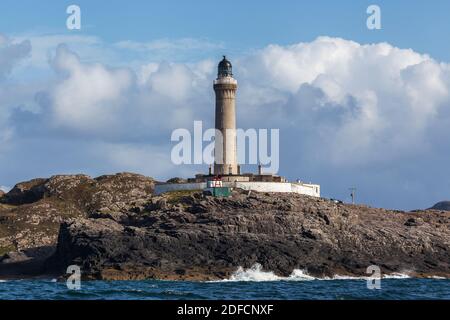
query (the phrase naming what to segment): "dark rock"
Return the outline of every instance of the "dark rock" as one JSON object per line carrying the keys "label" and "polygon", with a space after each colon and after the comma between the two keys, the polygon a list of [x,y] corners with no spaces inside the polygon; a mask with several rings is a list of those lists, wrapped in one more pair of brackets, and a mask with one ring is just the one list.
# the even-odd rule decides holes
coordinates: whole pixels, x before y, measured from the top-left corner
{"label": "dark rock", "polygon": [[[272,271],[281,276],[288,276],[296,269],[303,269],[316,276],[332,276],[336,274],[363,276],[370,265],[379,265],[383,272],[402,272],[406,270],[415,270],[413,275],[449,275],[450,265],[450,252],[447,248],[450,240],[448,229],[450,213],[422,212],[413,214],[399,211],[391,211],[354,205],[336,204],[331,201],[293,194],[267,194],[252,192],[251,197],[245,192],[234,192],[231,198],[202,197],[200,193],[174,199],[170,194],[155,197],[155,204],[163,198],[171,199],[164,208],[152,207],[127,221],[127,227],[122,221],[105,224],[104,219],[81,219],[76,222],[62,225],[56,253],[48,264],[61,266],[60,273],[69,264],[80,264],[86,277],[92,279],[143,279],[147,278],[168,279],[203,280],[221,279],[229,277],[238,267],[249,268],[258,262],[264,270]],[[405,228],[405,220],[414,225],[415,229]],[[434,227],[441,220],[447,221],[441,228]],[[134,228],[132,233],[126,230]]]}
{"label": "dark rock", "polygon": [[3,197],[3,202],[9,204],[18,205],[32,203],[37,201],[43,198],[46,190],[44,184],[49,180],[45,179],[33,179],[33,180],[26,182],[19,183]]}
{"label": "dark rock", "polygon": [[405,222],[405,226],[418,226],[422,224],[423,222],[419,219],[414,218],[410,218]]}
{"label": "dark rock", "polygon": [[313,239],[311,240],[316,240],[317,238],[315,234],[310,230],[303,230],[302,233],[301,233],[304,238]]}
{"label": "dark rock", "polygon": [[437,203],[432,207],[429,209],[434,210],[439,210],[450,211],[450,201],[442,201]]}
{"label": "dark rock", "polygon": [[30,259],[24,252],[11,252],[4,254],[0,259],[0,263],[5,264],[21,262],[26,261]]}

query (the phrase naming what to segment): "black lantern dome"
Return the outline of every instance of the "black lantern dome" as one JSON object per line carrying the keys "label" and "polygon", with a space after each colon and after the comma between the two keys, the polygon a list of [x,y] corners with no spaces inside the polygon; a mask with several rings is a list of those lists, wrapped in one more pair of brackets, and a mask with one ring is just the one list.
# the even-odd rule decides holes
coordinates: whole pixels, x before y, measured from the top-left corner
{"label": "black lantern dome", "polygon": [[231,77],[233,76],[232,71],[232,66],[230,62],[226,58],[226,56],[223,56],[223,60],[221,61],[220,62],[218,66],[218,77],[227,77],[227,76]]}

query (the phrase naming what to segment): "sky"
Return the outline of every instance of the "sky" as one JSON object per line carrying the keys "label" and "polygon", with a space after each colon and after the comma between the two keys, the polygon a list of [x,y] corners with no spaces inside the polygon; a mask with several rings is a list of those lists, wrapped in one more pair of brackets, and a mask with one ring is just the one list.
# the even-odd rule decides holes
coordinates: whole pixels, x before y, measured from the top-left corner
{"label": "sky", "polygon": [[[176,176],[188,176],[207,170],[206,166],[174,165],[170,159],[172,131],[177,128],[192,128],[194,119],[213,125],[214,95],[212,88],[218,62],[225,53],[232,62],[239,85],[237,105],[238,126],[245,128],[280,128],[280,176],[321,184],[322,196],[350,201],[350,187],[356,187],[356,202],[378,207],[410,210],[429,207],[438,201],[450,199],[449,147],[450,121],[450,42],[446,40],[450,25],[450,2],[436,0],[431,4],[426,1],[208,1],[49,1],[2,0],[0,6],[0,187],[7,190],[20,181],[60,174],[86,173],[92,176],[125,171],[137,172],[163,180]],[[381,10],[381,30],[369,30],[366,25],[368,5],[377,4]],[[81,8],[81,30],[68,30],[66,8],[74,4]]]}

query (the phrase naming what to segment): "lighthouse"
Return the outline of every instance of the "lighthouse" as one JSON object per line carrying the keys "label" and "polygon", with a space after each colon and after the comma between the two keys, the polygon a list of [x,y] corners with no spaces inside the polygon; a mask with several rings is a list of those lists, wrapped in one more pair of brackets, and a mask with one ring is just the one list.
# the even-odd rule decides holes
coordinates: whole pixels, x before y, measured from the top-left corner
{"label": "lighthouse", "polygon": [[[258,163],[258,173],[241,173],[240,166],[237,160],[237,144],[245,139],[245,132],[236,128],[236,103],[237,81],[233,78],[232,65],[224,55],[219,63],[217,77],[213,83],[215,94],[215,130],[214,153],[214,166],[209,166],[208,174],[198,173],[193,177],[181,182],[169,180],[165,183],[157,183],[153,193],[157,195],[168,192],[189,190],[194,191],[203,190],[203,195],[222,196],[232,196],[231,190],[238,189],[260,192],[289,193],[303,194],[315,197],[320,197],[320,185],[303,183],[299,180],[295,182],[290,182],[284,177],[271,173],[262,173],[262,163]],[[246,155],[245,146],[241,146],[240,155]]]}
{"label": "lighthouse", "polygon": [[237,81],[233,78],[232,65],[224,55],[218,66],[218,73],[217,78],[214,82],[214,89],[216,98],[215,109],[215,126],[216,132],[214,161],[214,175],[237,175],[239,172],[237,161],[236,123],[236,109],[235,102],[237,87]]}

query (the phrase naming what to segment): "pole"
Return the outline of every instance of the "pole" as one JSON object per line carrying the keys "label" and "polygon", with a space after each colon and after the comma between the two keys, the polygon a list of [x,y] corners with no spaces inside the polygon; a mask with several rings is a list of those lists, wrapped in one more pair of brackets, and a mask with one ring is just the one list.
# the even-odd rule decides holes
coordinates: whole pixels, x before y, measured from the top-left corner
{"label": "pole", "polygon": [[356,190],[358,190],[354,187],[348,189],[351,191],[352,204],[355,204],[355,200]]}

